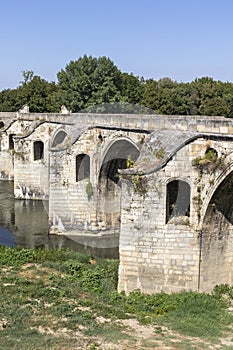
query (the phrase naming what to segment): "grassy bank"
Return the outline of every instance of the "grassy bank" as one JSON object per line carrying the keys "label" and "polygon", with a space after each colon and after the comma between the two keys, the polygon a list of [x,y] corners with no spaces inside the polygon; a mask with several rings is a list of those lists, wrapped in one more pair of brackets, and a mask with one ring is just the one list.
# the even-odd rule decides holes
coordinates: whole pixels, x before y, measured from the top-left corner
{"label": "grassy bank", "polygon": [[87,349],[91,350],[100,349],[166,349],[211,349],[215,348],[228,349],[233,349],[233,337],[232,333],[233,317],[229,310],[233,297],[233,287],[225,286],[216,287],[212,294],[186,292],[169,294],[161,293],[150,295],[144,295],[136,291],[127,296],[123,293],[118,294],[116,290],[117,284],[118,261],[97,259],[69,251],[60,250],[41,250],[15,249],[7,247],[0,247],[0,269],[1,273],[0,296],[0,342],[2,350],[15,349],[25,350],[50,349],[56,350]]}

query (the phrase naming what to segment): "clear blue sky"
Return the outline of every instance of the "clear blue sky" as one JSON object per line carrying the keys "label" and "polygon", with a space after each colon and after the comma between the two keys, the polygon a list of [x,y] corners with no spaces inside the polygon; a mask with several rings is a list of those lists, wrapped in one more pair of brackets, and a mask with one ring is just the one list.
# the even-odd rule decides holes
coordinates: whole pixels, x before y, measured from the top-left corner
{"label": "clear blue sky", "polygon": [[131,73],[141,77],[157,79],[168,77],[179,82],[191,81],[198,77],[207,76],[223,81],[233,81],[233,0],[0,0],[0,37],[1,41],[0,62],[0,90],[17,87],[22,79],[22,70],[33,70],[35,74],[49,81],[56,81],[57,73],[71,61],[77,59],[85,54],[96,57],[107,56],[118,66],[121,71]]}

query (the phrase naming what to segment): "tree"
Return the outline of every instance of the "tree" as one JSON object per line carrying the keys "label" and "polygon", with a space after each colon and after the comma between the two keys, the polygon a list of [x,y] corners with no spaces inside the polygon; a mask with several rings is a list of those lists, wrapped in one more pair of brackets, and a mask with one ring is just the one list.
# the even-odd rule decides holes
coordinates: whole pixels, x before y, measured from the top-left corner
{"label": "tree", "polygon": [[56,86],[54,82],[50,83],[43,79],[38,76],[34,76],[30,75],[28,76],[24,75],[24,81],[21,86],[16,89],[10,90],[11,89],[0,91],[0,111],[18,111],[23,105],[27,104],[29,107],[31,112],[43,113],[46,112],[54,112],[54,107],[52,104],[52,95],[56,90]]}
{"label": "tree", "polygon": [[120,71],[109,58],[105,57],[94,58],[91,56],[83,55],[85,56],[75,61],[71,61],[68,65],[57,74],[58,80],[58,91],[53,97],[57,110],[63,104],[73,112],[77,112],[87,107],[107,102],[115,102],[120,101],[121,95],[121,73]]}
{"label": "tree", "polygon": [[143,81],[136,77],[131,73],[131,74],[126,73],[122,73],[121,76],[121,94],[122,96],[121,101],[124,102],[134,103],[137,104],[141,102],[143,94]]}
{"label": "tree", "polygon": [[0,111],[3,112],[13,112],[19,110],[19,108],[23,105],[19,104],[18,97],[18,90],[16,89],[11,89],[13,90],[7,89],[6,89],[0,92]]}
{"label": "tree", "polygon": [[[196,91],[199,97],[198,114],[203,115],[208,115],[212,116],[217,115],[228,116],[230,112],[230,104],[229,106],[230,99],[227,98],[232,95],[233,91],[232,87],[233,85],[231,83],[231,92],[229,95],[229,90],[226,93],[224,92],[226,85],[220,81],[216,81],[209,77],[203,77],[198,79],[191,83],[192,86]],[[229,89],[229,85],[228,88]]]}
{"label": "tree", "polygon": [[26,84],[32,80],[34,76],[34,72],[31,70],[26,70],[22,71],[22,73],[24,80],[19,83],[23,84],[21,85]]}
{"label": "tree", "polygon": [[18,101],[20,101],[21,106],[27,104],[29,107],[31,112],[43,113],[47,112],[51,112],[54,110],[54,106],[52,104],[51,98],[52,94],[56,92],[56,86],[54,82],[50,83],[43,79],[38,76],[34,76],[30,81],[24,84],[18,88]]}

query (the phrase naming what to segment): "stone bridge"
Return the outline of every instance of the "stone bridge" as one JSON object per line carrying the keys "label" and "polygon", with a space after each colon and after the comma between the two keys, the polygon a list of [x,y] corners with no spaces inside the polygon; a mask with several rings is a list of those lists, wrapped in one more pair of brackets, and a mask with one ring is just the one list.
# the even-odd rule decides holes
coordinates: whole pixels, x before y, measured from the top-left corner
{"label": "stone bridge", "polygon": [[232,120],[220,117],[102,114],[71,114],[67,112],[62,114],[35,114],[27,112],[0,113],[1,129],[1,154],[0,163],[1,179],[14,180],[14,196],[19,199],[49,200],[49,234],[88,235],[92,234],[96,236],[119,235],[119,254],[120,260],[118,289],[128,292],[138,289],[146,293],[187,290],[210,291],[216,284],[233,283],[233,232],[232,228],[233,186],[233,125]]}

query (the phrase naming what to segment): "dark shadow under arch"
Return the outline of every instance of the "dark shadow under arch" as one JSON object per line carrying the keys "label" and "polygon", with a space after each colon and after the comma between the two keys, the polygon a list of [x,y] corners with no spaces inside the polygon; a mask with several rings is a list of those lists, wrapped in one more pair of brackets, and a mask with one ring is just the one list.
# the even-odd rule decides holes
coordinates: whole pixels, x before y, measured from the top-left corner
{"label": "dark shadow under arch", "polygon": [[9,150],[13,150],[14,148],[14,136],[17,136],[14,134],[9,134]]}
{"label": "dark shadow under arch", "polygon": [[172,180],[174,181],[170,181],[167,185],[166,198],[166,224],[172,217],[185,216],[190,217],[190,186],[187,182],[180,180]]}
{"label": "dark shadow under arch", "polygon": [[118,169],[125,169],[127,166],[127,161],[129,158],[133,161],[136,161],[140,153],[137,147],[133,143],[126,139],[117,139],[109,148],[103,160],[101,168],[100,168],[98,184],[98,216],[100,221],[106,228],[114,231],[119,230],[120,224],[121,198],[121,193]]}
{"label": "dark shadow under arch", "polygon": [[33,144],[33,149],[34,161],[36,160],[40,160],[44,158],[44,143],[41,141],[35,141]]}
{"label": "dark shadow under arch", "polygon": [[136,161],[140,153],[136,146],[131,142],[125,139],[121,139],[114,142],[110,147],[103,160],[99,175],[99,182],[106,181],[108,179],[116,184],[120,183],[119,181],[118,169],[125,169],[127,166],[127,161],[129,158],[133,161]]}
{"label": "dark shadow under arch", "polygon": [[210,225],[212,230],[216,231],[216,227],[220,228],[223,223],[233,225],[233,172],[232,172],[226,176],[226,177],[220,184],[212,196],[206,211],[203,221],[203,228],[210,227]]}
{"label": "dark shadow under arch", "polygon": [[229,284],[233,284],[233,248],[232,250],[233,244],[233,170],[219,185],[213,194],[211,198],[205,214],[203,220],[202,228],[200,236],[200,249],[201,253],[200,266],[201,264],[200,274],[201,288],[210,289],[210,290],[217,284],[225,283]]}
{"label": "dark shadow under arch", "polygon": [[51,147],[55,147],[60,144],[64,141],[67,135],[67,133],[63,130],[59,130],[55,136],[52,143]]}
{"label": "dark shadow under arch", "polygon": [[76,182],[86,179],[90,177],[90,159],[89,155],[85,154],[80,154],[76,156]]}

